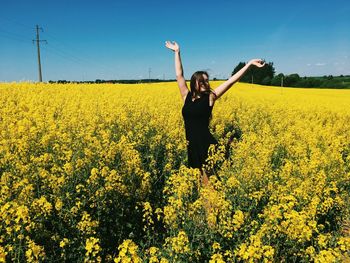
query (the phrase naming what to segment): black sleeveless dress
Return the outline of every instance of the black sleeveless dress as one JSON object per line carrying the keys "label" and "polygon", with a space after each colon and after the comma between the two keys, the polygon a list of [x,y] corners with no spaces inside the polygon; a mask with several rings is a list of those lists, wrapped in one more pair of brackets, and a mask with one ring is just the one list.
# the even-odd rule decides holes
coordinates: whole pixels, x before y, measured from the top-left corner
{"label": "black sleeveless dress", "polygon": [[186,138],[188,142],[187,148],[188,154],[188,163],[189,167],[194,168],[202,168],[202,166],[205,162],[208,156],[208,150],[210,145],[218,143],[209,130],[209,121],[212,111],[213,106],[209,106],[209,94],[202,94],[201,97],[193,101],[191,92],[188,92],[185,101],[184,105],[182,109],[182,113],[184,120],[186,134]]}

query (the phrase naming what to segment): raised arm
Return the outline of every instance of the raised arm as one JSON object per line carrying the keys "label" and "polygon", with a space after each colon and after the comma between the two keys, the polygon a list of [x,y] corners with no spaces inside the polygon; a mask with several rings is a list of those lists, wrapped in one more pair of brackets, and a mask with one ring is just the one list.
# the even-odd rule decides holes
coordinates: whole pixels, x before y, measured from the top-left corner
{"label": "raised arm", "polygon": [[223,83],[214,90],[216,95],[217,95],[217,98],[223,95],[228,89],[232,87],[232,85],[238,81],[244,74],[248,69],[249,67],[253,65],[258,67],[262,67],[266,64],[260,59],[252,59],[241,69],[227,80],[227,81]]}
{"label": "raised arm", "polygon": [[186,81],[183,75],[183,70],[180,53],[180,49],[179,45],[175,42],[166,41],[165,43],[167,48],[168,48],[174,51],[175,57],[175,64],[176,78],[180,92],[182,99],[185,100],[187,95],[189,91],[187,86]]}

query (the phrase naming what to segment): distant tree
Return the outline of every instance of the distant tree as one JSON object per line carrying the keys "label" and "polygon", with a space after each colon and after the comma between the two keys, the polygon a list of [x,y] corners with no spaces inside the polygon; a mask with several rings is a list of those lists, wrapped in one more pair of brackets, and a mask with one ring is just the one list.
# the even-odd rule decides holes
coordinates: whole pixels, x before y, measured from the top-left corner
{"label": "distant tree", "polygon": [[300,87],[312,88],[315,87],[320,87],[322,83],[321,79],[312,77],[306,77],[304,78],[299,81],[297,86]]}
{"label": "distant tree", "polygon": [[282,78],[284,78],[284,74],[282,73],[281,73],[277,75],[271,80],[271,85],[274,86],[281,86]]}
{"label": "distant tree", "polygon": [[[275,70],[272,62],[270,62],[265,64],[265,66],[261,68],[251,67],[249,68],[239,81],[242,82],[252,83],[258,84],[276,86],[278,87],[282,85],[285,87],[293,87],[316,88],[350,88],[350,75],[343,76],[345,75],[336,76],[330,75],[326,75],[318,77],[301,77],[296,73],[288,75],[284,75],[282,72],[275,76]],[[244,62],[241,62],[233,69],[232,76],[247,64]]]}
{"label": "distant tree", "polygon": [[[235,74],[247,64],[244,62],[239,62],[239,63],[234,69],[231,75],[232,77]],[[242,82],[250,82],[251,77],[247,76],[249,75],[249,68],[248,71],[243,75],[239,81]]]}
{"label": "distant tree", "polygon": [[[275,72],[275,70],[273,66],[273,62],[267,62],[264,67],[260,68],[254,67],[250,67],[242,77],[239,82],[247,82],[251,83],[252,82],[258,84],[268,83],[274,76]],[[246,65],[246,63],[244,62],[239,62],[239,63],[234,69],[231,75],[233,75]]]}
{"label": "distant tree", "polygon": [[265,85],[270,85],[271,84],[271,80],[272,80],[270,76],[266,76],[262,81],[262,83],[260,84]]}
{"label": "distant tree", "polygon": [[298,82],[299,82],[301,78],[300,77],[299,75],[295,73],[296,74],[291,74],[286,76],[284,79],[284,86],[289,87],[296,87]]}

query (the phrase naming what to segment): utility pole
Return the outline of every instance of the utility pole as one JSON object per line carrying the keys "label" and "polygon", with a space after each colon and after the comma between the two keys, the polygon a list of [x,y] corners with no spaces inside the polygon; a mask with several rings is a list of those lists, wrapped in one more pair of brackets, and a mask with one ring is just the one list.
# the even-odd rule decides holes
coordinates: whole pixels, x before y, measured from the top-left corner
{"label": "utility pole", "polygon": [[149,68],[149,82],[151,82],[151,68]]}
{"label": "utility pole", "polygon": [[282,90],[284,77],[282,74],[281,79],[281,89],[280,90],[282,95],[283,90],[283,88]]}
{"label": "utility pole", "polygon": [[39,30],[43,31],[42,27],[41,29],[37,24],[36,26],[36,39],[37,40],[33,40],[33,44],[34,42],[34,41],[36,42],[37,48],[38,65],[39,73],[39,82],[42,82],[42,74],[41,67],[40,50],[40,42],[44,42],[48,43],[47,42],[46,40],[40,40],[39,34]]}

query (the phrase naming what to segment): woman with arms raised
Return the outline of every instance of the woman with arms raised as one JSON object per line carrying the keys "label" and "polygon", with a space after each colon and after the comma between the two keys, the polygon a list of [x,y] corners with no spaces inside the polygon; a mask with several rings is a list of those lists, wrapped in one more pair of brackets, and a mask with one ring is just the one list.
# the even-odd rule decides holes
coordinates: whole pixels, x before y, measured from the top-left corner
{"label": "woman with arms raised", "polygon": [[193,74],[190,81],[190,90],[188,89],[186,81],[184,77],[182,64],[180,54],[180,46],[175,42],[166,41],[165,46],[175,52],[175,64],[176,78],[184,105],[182,109],[182,114],[184,119],[186,135],[188,156],[188,165],[192,168],[197,168],[201,170],[203,184],[207,184],[208,178],[203,167],[208,156],[208,149],[211,144],[217,144],[217,142],[210,132],[209,129],[209,122],[214,104],[216,99],[220,97],[235,83],[239,80],[251,65],[259,67],[264,67],[264,62],[260,59],[252,59],[240,70],[219,86],[214,90],[210,89],[208,72],[202,71],[198,71]]}

